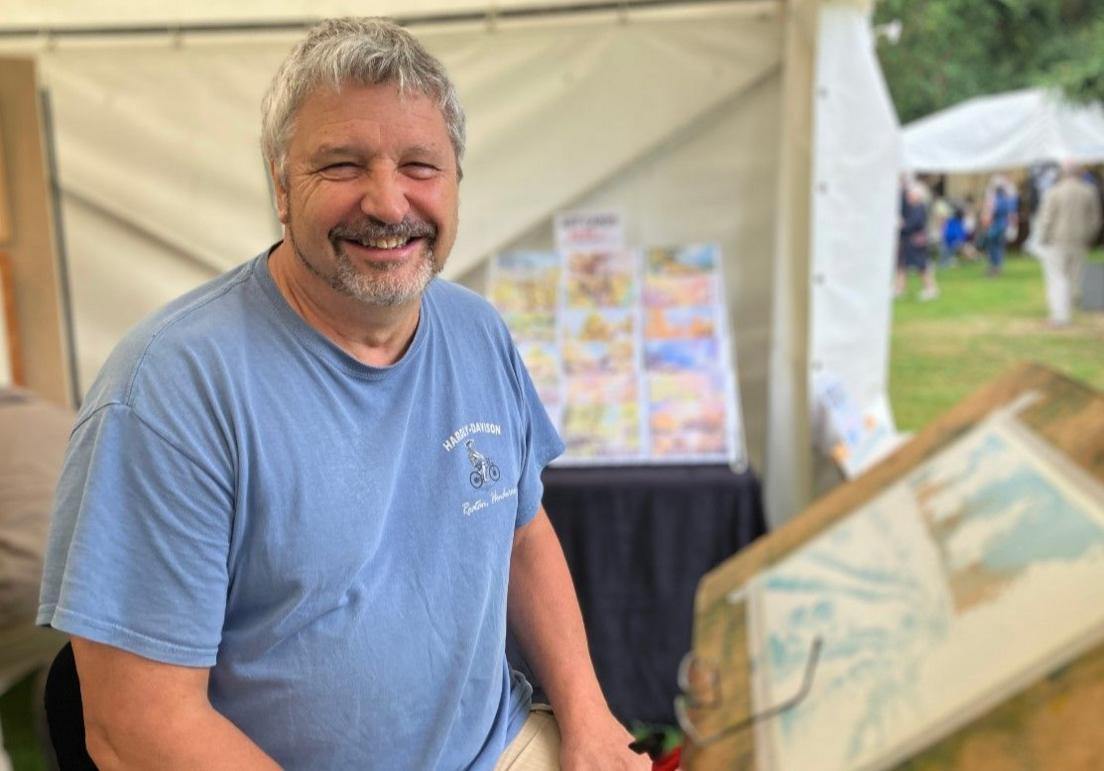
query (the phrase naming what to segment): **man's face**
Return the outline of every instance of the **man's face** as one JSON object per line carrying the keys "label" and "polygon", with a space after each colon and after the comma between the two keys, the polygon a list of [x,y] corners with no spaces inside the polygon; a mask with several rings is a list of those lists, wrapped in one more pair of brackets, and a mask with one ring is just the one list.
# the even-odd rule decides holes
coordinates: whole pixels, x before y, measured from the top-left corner
{"label": "man's face", "polygon": [[394,83],[371,85],[346,84],[338,93],[323,87],[310,94],[297,112],[287,154],[285,179],[274,173],[279,216],[293,250],[309,271],[336,290],[371,305],[398,305],[417,298],[435,273],[441,270],[457,234],[459,169],[441,111],[428,97],[417,93],[400,96]]}

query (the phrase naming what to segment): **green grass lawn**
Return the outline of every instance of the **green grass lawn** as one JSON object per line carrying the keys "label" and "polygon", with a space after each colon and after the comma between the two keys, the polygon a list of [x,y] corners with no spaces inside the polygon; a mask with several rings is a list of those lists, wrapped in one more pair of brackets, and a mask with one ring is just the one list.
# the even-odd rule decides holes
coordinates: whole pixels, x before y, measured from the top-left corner
{"label": "green grass lawn", "polygon": [[[926,304],[916,299],[920,278],[910,275],[908,292],[894,304],[890,364],[890,396],[899,429],[913,431],[923,427],[970,393],[1008,369],[1015,362],[1029,360],[1043,364],[1100,390],[1104,390],[1104,313],[1079,312],[1070,327],[1055,331],[1044,326],[1047,312],[1040,263],[1031,257],[1010,253],[1002,277],[986,278],[984,262],[969,262],[937,272],[942,296]],[[1104,253],[1096,251],[1090,259],[1104,262]]]}
{"label": "green grass lawn", "polygon": [[36,740],[32,720],[32,689],[36,684],[34,676],[28,676],[15,685],[0,698],[0,719],[2,723],[4,744],[10,757],[14,771],[44,771],[47,767]]}

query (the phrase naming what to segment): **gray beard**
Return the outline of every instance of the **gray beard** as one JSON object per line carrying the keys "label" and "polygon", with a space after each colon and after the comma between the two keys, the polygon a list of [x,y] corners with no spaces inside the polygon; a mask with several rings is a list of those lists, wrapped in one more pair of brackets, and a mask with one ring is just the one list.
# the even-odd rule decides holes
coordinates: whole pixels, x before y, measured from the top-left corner
{"label": "gray beard", "polygon": [[287,235],[293,251],[304,266],[333,289],[366,305],[384,307],[394,307],[418,299],[440,269],[430,248],[422,258],[413,273],[403,275],[404,265],[393,265],[377,268],[370,268],[370,273],[359,272],[340,244],[332,242],[336,256],[336,270],[328,276],[315,266],[299,248],[294,237],[294,232],[289,221]]}
{"label": "gray beard", "polygon": [[389,266],[385,268],[372,268],[370,273],[360,272],[354,268],[351,261],[341,248],[337,248],[337,267],[335,273],[328,279],[331,287],[367,305],[390,307],[402,305],[419,298],[437,272],[432,251],[428,251],[418,263],[415,272],[403,274],[403,266]]}

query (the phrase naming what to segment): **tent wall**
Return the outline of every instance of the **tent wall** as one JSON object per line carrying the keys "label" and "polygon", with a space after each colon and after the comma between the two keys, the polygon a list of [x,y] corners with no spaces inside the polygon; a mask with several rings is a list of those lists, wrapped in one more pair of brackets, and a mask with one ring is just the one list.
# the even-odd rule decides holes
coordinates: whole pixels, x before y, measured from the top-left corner
{"label": "tent wall", "polygon": [[[866,396],[884,385],[885,332],[850,312],[836,325],[836,291],[810,293],[810,269],[850,281],[863,265],[891,265],[892,249],[877,238],[850,240],[854,248],[814,246],[813,165],[821,152],[814,143],[863,134],[846,100],[825,119],[824,106],[813,101],[814,85],[869,91],[876,65],[856,30],[868,28],[868,4],[857,0],[732,0],[602,12],[488,18],[470,23],[420,24],[416,33],[450,69],[469,114],[469,139],[461,197],[461,232],[445,274],[476,283],[486,257],[504,248],[551,245],[551,218],[558,209],[615,206],[624,211],[630,242],[646,246],[717,240],[723,249],[749,459],[766,473],[769,511],[778,524],[812,497],[808,383],[813,360],[839,368]],[[0,40],[0,47],[28,50],[38,58],[55,116],[55,132],[77,334],[80,386],[86,389],[110,349],[128,327],[172,297],[255,254],[279,237],[257,139],[260,98],[275,67],[301,32],[286,33],[70,36]],[[98,17],[83,5],[55,18],[18,0],[12,25],[226,22],[223,6],[204,14],[204,2],[170,16],[131,9],[129,3],[96,4]],[[236,20],[301,19],[306,8],[274,1],[263,8],[235,5]],[[873,158],[858,158],[865,177],[832,188],[844,207],[860,187],[874,196],[882,184]],[[818,54],[818,16],[823,6],[842,14],[830,55]],[[446,0],[386,8],[407,17],[458,8]],[[311,4],[312,15],[358,10]],[[830,210],[818,209],[817,227],[833,226]],[[870,350],[874,359],[865,367],[850,366]],[[854,216],[846,227],[862,230],[867,225]],[[499,3],[496,8],[517,10],[521,2]],[[888,302],[888,279],[879,294]],[[848,340],[851,360],[841,356]]]}
{"label": "tent wall", "polygon": [[827,373],[838,379],[861,410],[881,405],[888,414],[887,382],[891,301],[890,290],[896,230],[897,174],[900,153],[898,122],[874,53],[869,2],[792,2],[787,16],[783,138],[780,159],[780,191],[771,360],[766,489],[771,526],[783,524],[812,500],[826,480],[833,483],[839,478],[813,450],[814,381]]}
{"label": "tent wall", "polygon": [[[741,2],[709,6],[501,21],[491,29],[482,24],[420,27],[417,34],[453,74],[469,116],[469,138],[461,196],[461,232],[445,275],[462,276],[496,250],[551,239],[551,216],[562,208],[610,203],[625,210],[630,241],[644,245],[716,240],[724,246],[752,463],[762,464],[773,243],[779,85],[782,59],[779,3]],[[178,293],[246,259],[279,237],[257,141],[258,105],[267,81],[298,34],[64,39],[38,53],[54,111],[67,245],[72,272],[81,386],[88,386],[122,331]]]}
{"label": "tent wall", "polygon": [[816,72],[814,145],[817,149],[813,163],[810,287],[810,370],[814,379],[823,375],[838,378],[857,405],[866,410],[887,399],[892,300],[890,294],[896,251],[899,191],[896,170],[900,167],[901,150],[897,116],[875,58],[874,41],[863,11],[849,5],[825,5],[821,12]]}

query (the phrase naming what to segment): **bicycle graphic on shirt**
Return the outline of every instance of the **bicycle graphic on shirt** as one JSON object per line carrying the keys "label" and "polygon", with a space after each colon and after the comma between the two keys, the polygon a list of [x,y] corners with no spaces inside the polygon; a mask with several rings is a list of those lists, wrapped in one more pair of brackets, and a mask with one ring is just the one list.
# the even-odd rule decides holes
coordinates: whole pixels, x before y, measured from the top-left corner
{"label": "bicycle graphic on shirt", "polygon": [[469,476],[469,480],[474,489],[478,489],[488,482],[497,481],[500,477],[500,471],[494,462],[475,449],[473,439],[465,440],[468,458],[473,468]]}

